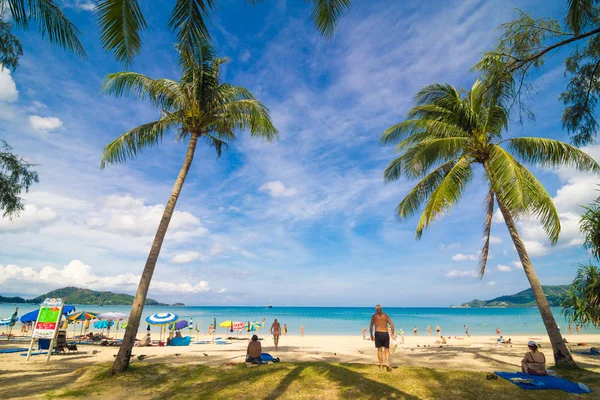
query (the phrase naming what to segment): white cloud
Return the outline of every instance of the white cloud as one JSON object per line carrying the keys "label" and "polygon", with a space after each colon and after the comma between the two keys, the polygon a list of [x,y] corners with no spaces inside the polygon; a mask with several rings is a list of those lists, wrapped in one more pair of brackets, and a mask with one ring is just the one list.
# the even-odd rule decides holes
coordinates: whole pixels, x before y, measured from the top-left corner
{"label": "white cloud", "polygon": [[185,263],[189,263],[196,260],[201,259],[202,256],[201,253],[194,251],[188,251],[186,252],[180,253],[174,256],[171,260],[172,263],[181,264]]}
{"label": "white cloud", "polygon": [[19,231],[36,229],[43,225],[56,220],[58,215],[56,211],[49,207],[39,207],[33,204],[26,204],[24,210],[20,212],[19,217],[11,220],[7,218],[0,218],[0,231]]}
{"label": "white cloud", "polygon": [[18,91],[15,83],[12,78],[11,73],[9,69],[5,68],[0,64],[0,102],[15,102],[18,98]]}
{"label": "white cloud", "polygon": [[447,272],[445,276],[451,278],[461,278],[468,277],[477,278],[478,276],[478,272],[473,270],[452,270],[448,272]]}
{"label": "white cloud", "polygon": [[58,129],[62,127],[63,123],[59,118],[55,117],[43,117],[36,115],[29,116],[29,121],[32,128],[36,131],[42,133],[46,133]]}
{"label": "white cloud", "polygon": [[522,263],[519,261],[513,261],[512,263],[511,261],[511,266],[512,264],[515,268],[522,269],[523,267]]}
{"label": "white cloud", "polygon": [[[50,266],[46,266],[37,271],[30,267],[22,267],[14,264],[0,265],[0,284],[6,284],[15,281],[20,281],[32,284],[41,284],[54,286],[67,285],[102,290],[136,290],[141,276],[127,273],[110,276],[98,276],[93,272],[92,267],[79,260],[73,260],[61,269]],[[150,290],[168,293],[197,293],[209,291],[208,281],[200,281],[194,285],[187,282],[176,283],[157,280],[153,280]]]}
{"label": "white cloud", "polygon": [[83,1],[77,3],[77,8],[79,8],[86,11],[91,11],[95,10],[96,6],[97,5],[90,1]]}
{"label": "white cloud", "polygon": [[219,289],[217,293],[220,294],[225,293],[229,290],[226,288],[222,288],[220,289]]}
{"label": "white cloud", "polygon": [[454,242],[456,243],[446,244],[442,244],[440,245],[440,249],[444,250],[448,249],[446,250],[454,249],[460,246],[461,243],[459,242]]}
{"label": "white cloud", "polygon": [[297,189],[293,188],[288,188],[280,181],[270,181],[263,184],[259,189],[261,191],[268,191],[272,197],[294,197],[297,193]]}
{"label": "white cloud", "polygon": [[496,284],[496,282],[495,281],[492,281],[488,282],[488,285],[491,286],[495,286]]}
{"label": "white cloud", "polygon": [[502,243],[502,239],[499,237],[494,236],[490,236],[490,244],[500,244]]}
{"label": "white cloud", "polygon": [[523,242],[527,251],[528,255],[531,257],[535,257],[544,256],[548,254],[550,250],[550,248],[545,245],[541,242],[537,241],[525,240]]}
{"label": "white cloud", "polygon": [[511,267],[506,265],[498,264],[497,267],[498,270],[502,272],[509,272],[513,269]]}
{"label": "white cloud", "polygon": [[453,256],[452,255],[452,260],[455,261],[477,261],[479,258],[479,254],[465,254],[459,253]]}

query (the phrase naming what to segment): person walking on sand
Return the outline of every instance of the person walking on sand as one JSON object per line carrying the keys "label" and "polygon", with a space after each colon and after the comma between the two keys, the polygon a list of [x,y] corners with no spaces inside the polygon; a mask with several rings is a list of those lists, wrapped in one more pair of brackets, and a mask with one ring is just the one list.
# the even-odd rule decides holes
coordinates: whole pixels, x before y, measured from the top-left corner
{"label": "person walking on sand", "polygon": [[581,328],[579,324],[577,324],[576,327],[577,334],[580,335],[581,333]]}
{"label": "person walking on sand", "polygon": [[285,336],[287,335],[288,327],[287,329],[287,324],[284,324],[283,327],[283,335]]}
{"label": "person walking on sand", "polygon": [[[390,335],[388,332],[388,323],[390,327],[392,336],[395,336],[394,333],[395,332],[393,322],[387,314],[383,313],[381,305],[377,304],[375,307],[376,312],[372,316],[369,329],[371,341],[375,341],[375,346],[378,351],[379,369],[383,370],[383,350],[385,347],[386,365],[387,372],[393,371],[390,364],[390,352],[389,348],[390,342]],[[375,335],[373,335],[373,326],[375,326]]]}
{"label": "person walking on sand", "polygon": [[304,337],[304,327],[305,326],[301,325],[300,330],[300,336],[303,337]]}
{"label": "person walking on sand", "polygon": [[281,328],[280,324],[276,318],[275,318],[273,323],[270,329],[270,331],[273,336],[275,348],[276,351],[278,348],[279,339],[281,332]]}
{"label": "person walking on sand", "polygon": [[367,328],[365,328],[367,327],[363,328],[362,333],[362,337],[364,341],[366,338],[366,336]]}
{"label": "person walking on sand", "polygon": [[465,333],[467,337],[470,337],[469,330],[467,325],[464,325]]}
{"label": "person walking on sand", "polygon": [[432,334],[431,330],[431,326],[429,324],[427,327],[427,332],[430,337]]}
{"label": "person walking on sand", "polygon": [[441,329],[439,325],[437,325],[436,328],[436,332],[438,337],[442,336],[441,335]]}
{"label": "person walking on sand", "polygon": [[574,334],[573,328],[571,324],[568,325],[569,332],[570,334]]}

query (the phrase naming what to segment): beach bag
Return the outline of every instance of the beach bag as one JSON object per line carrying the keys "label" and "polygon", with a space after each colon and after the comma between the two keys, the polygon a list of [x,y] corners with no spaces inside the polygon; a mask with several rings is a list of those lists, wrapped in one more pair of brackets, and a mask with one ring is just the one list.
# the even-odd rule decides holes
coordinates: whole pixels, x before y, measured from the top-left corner
{"label": "beach bag", "polygon": [[390,339],[390,344],[389,348],[390,354],[394,354],[398,346],[398,343],[396,339],[396,336],[392,336]]}

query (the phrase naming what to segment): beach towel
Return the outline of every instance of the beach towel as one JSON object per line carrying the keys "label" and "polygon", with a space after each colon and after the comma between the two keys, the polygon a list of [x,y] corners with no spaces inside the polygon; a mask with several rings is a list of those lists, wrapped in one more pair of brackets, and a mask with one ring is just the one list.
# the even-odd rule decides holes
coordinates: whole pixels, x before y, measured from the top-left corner
{"label": "beach towel", "polygon": [[[584,385],[572,382],[558,377],[548,376],[541,376],[526,374],[519,372],[515,373],[507,372],[494,372],[499,376],[518,386],[523,389],[530,390],[552,389],[566,391],[564,392],[575,394],[582,394],[589,393],[592,391]],[[528,380],[532,383],[526,383],[518,380]],[[516,378],[517,381],[511,380]]]}
{"label": "beach towel", "polygon": [[7,349],[0,349],[0,353],[14,353],[19,352],[26,351],[29,349],[27,348],[11,348]]}

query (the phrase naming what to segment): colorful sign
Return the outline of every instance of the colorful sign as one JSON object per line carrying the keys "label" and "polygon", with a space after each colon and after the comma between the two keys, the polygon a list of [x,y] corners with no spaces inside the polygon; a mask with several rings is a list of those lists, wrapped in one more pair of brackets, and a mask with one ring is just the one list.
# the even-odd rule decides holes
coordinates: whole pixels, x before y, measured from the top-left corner
{"label": "colorful sign", "polygon": [[55,337],[55,333],[58,328],[60,319],[62,314],[63,304],[62,299],[47,298],[40,306],[40,308],[32,337],[33,338],[53,339]]}

